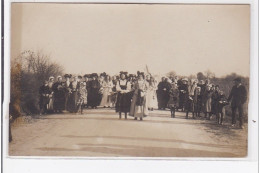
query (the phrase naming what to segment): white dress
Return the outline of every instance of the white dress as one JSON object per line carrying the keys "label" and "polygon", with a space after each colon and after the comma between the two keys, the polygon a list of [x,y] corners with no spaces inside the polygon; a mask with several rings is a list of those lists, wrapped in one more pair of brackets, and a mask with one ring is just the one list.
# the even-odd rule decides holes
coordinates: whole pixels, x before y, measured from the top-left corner
{"label": "white dress", "polygon": [[101,106],[111,106],[111,94],[113,86],[113,85],[112,81],[107,82],[103,81],[102,84],[103,92],[102,99],[100,105]]}
{"label": "white dress", "polygon": [[154,109],[158,107],[157,94],[156,95],[157,85],[156,87],[155,83],[153,83],[149,85],[147,92],[147,99],[146,97],[147,101],[147,104],[148,108],[152,108]]}

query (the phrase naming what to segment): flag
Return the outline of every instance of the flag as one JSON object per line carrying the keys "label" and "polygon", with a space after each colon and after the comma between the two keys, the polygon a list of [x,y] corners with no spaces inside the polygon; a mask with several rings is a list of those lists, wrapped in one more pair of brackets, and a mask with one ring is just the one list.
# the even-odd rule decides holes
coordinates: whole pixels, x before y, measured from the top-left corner
{"label": "flag", "polygon": [[151,75],[150,71],[149,70],[147,64],[145,70],[146,73]]}

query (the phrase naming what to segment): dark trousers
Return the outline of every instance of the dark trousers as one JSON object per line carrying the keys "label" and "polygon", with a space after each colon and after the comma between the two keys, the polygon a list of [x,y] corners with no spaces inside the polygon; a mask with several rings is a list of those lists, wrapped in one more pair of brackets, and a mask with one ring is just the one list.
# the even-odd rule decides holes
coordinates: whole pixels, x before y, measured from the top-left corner
{"label": "dark trousers", "polygon": [[232,108],[232,124],[236,124],[236,110],[238,110],[239,116],[239,125],[242,126],[243,124],[243,105],[241,104],[242,105],[234,106]]}
{"label": "dark trousers", "polygon": [[223,122],[224,113],[223,112],[219,112],[218,114],[217,112],[217,124],[222,124]]}

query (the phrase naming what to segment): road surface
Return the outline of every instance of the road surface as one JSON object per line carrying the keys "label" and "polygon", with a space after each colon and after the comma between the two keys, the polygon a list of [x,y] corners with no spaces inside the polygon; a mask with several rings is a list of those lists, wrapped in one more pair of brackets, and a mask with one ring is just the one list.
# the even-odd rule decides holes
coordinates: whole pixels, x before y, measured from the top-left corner
{"label": "road surface", "polygon": [[185,114],[181,112],[176,112],[176,118],[170,118],[170,111],[155,110],[147,117],[142,121],[137,121],[131,116],[127,120],[123,119],[119,120],[119,118],[115,111],[109,108],[99,109],[89,109],[85,110],[84,114],[72,114],[68,113],[37,116],[34,118],[27,117],[14,123],[12,127],[13,140],[9,146],[9,154],[12,156],[63,156],[98,157],[243,157],[247,155],[247,126],[244,130],[236,129],[232,129],[227,123],[222,126],[216,125],[214,119],[209,121],[202,118],[196,119],[185,119]]}

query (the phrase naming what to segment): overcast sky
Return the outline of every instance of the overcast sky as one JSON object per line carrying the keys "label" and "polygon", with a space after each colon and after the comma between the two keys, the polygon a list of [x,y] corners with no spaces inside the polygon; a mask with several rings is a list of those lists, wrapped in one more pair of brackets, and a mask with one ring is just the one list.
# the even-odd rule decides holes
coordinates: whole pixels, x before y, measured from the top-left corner
{"label": "overcast sky", "polygon": [[129,4],[54,4],[40,3],[36,4],[22,3],[12,3],[11,52],[13,58],[21,52],[25,50],[41,51],[51,55],[52,59],[63,66],[66,73],[72,73],[83,74],[95,72],[107,72],[111,74],[115,74],[122,70],[132,73],[138,70],[143,70],[146,64],[152,73],[163,74],[173,70],[180,75],[186,75],[195,74],[200,71],[204,72],[209,69],[218,76],[222,76],[233,72],[245,76],[249,76],[250,10],[250,5],[161,5]]}

